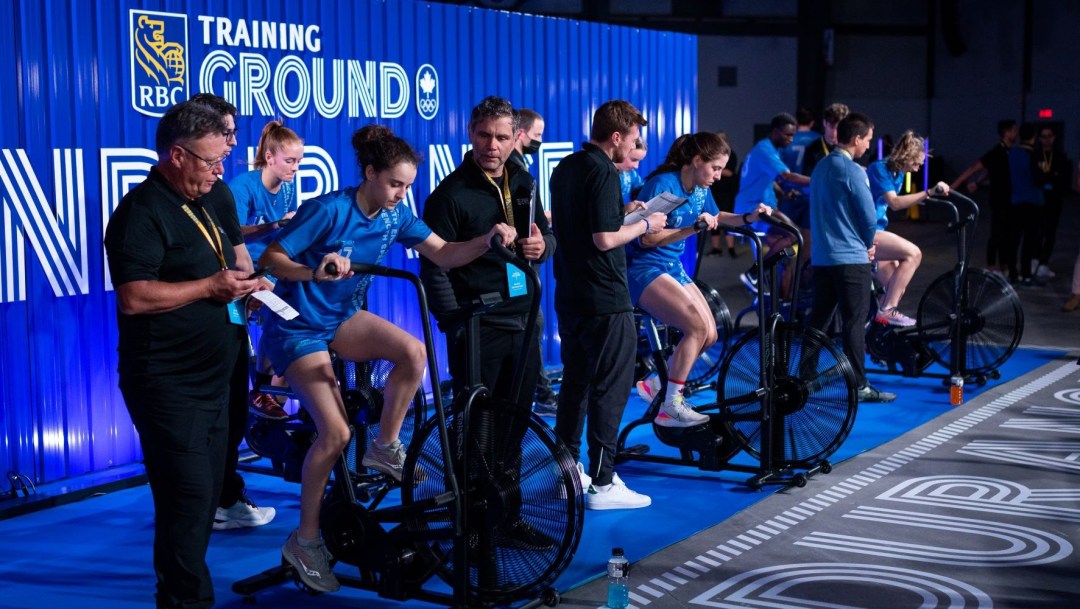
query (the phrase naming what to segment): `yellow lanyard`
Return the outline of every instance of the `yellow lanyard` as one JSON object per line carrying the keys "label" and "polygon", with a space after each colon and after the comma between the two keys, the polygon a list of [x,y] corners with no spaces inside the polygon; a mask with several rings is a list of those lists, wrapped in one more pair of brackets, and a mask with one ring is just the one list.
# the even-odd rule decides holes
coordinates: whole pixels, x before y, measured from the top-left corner
{"label": "yellow lanyard", "polygon": [[187,203],[183,203],[182,208],[188,216],[196,225],[207,241],[216,255],[223,270],[227,269],[227,266],[220,234],[217,230],[211,218],[204,208],[199,208],[206,220],[209,226],[214,227],[213,233],[216,240],[212,238],[207,228],[195,215],[191,210]]}
{"label": "yellow lanyard", "polygon": [[1039,164],[1041,169],[1044,173],[1049,173],[1051,169],[1052,165],[1053,157],[1053,152],[1052,150],[1048,156],[1044,150],[1042,160]]}
{"label": "yellow lanyard", "polygon": [[483,174],[490,184],[502,193],[503,205],[503,209],[507,222],[510,226],[514,226],[514,220],[512,203],[507,170],[504,168],[501,187],[486,173]]}
{"label": "yellow lanyard", "polygon": [[824,137],[822,137],[819,141],[823,150],[825,156],[827,156],[830,152],[830,150],[826,142]]}

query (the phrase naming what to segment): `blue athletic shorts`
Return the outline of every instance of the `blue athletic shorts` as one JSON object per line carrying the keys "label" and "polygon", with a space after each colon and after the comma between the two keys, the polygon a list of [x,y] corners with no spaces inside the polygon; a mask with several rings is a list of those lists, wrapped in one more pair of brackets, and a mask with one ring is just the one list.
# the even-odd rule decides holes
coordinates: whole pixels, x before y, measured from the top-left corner
{"label": "blue athletic shorts", "polygon": [[261,344],[276,374],[282,375],[291,363],[304,356],[312,353],[329,351],[329,343],[333,338],[333,333],[321,336],[305,334],[283,334],[279,332],[270,331],[264,334]]}
{"label": "blue athletic shorts", "polygon": [[645,288],[660,276],[666,274],[671,276],[682,285],[687,285],[693,282],[684,269],[679,260],[667,262],[637,261],[627,267],[628,286],[632,303],[636,306]]}

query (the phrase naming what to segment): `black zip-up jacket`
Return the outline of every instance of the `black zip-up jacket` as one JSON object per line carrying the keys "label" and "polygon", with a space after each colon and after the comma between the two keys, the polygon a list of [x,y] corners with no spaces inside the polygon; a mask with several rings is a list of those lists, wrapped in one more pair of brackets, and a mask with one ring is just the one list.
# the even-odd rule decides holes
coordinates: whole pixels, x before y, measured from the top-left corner
{"label": "black zip-up jacket", "polygon": [[[530,302],[525,296],[509,300],[506,263],[493,252],[488,252],[466,265],[453,269],[442,269],[425,258],[421,258],[421,275],[432,312],[445,331],[448,325],[458,321],[456,314],[483,295],[498,292],[506,302],[482,318],[482,324],[510,329],[523,329]],[[422,219],[434,232],[448,242],[465,241],[487,233],[495,224],[507,221],[502,201],[502,195],[488,179],[469,152],[458,167],[442,181],[425,202]],[[536,182],[529,173],[515,164],[507,162],[503,169],[508,173],[511,198],[515,211],[527,210],[536,190]],[[536,199],[533,218],[545,241],[545,251],[536,264],[548,261],[557,246],[537,194]],[[528,234],[525,218],[515,216],[515,223],[520,239]]]}

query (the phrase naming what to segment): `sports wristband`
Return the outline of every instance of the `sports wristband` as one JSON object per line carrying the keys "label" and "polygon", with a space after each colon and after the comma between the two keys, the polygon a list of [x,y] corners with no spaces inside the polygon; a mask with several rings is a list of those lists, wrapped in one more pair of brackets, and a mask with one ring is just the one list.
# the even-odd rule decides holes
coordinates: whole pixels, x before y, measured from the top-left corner
{"label": "sports wristband", "polygon": [[741,218],[744,225],[747,225],[751,223],[748,219],[749,213],[744,213]]}

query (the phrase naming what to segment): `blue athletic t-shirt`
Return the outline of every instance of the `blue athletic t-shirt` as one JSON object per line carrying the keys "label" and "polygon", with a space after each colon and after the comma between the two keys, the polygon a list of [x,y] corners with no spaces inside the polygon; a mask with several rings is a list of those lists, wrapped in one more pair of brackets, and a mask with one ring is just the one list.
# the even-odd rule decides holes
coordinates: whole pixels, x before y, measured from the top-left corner
{"label": "blue athletic t-shirt", "polygon": [[888,204],[885,198],[885,194],[890,191],[899,195],[903,188],[905,179],[905,172],[894,172],[888,169],[886,159],[881,159],[871,163],[867,169],[867,175],[871,192],[876,208],[878,230],[884,230],[887,226],[889,221],[887,216]]}
{"label": "blue athletic t-shirt", "polygon": [[625,172],[619,172],[620,185],[622,193],[623,202],[631,202],[631,194],[634,188],[638,188],[644,186],[644,180],[635,168]]}
{"label": "blue athletic t-shirt", "polygon": [[[678,171],[656,175],[649,179],[643,187],[639,195],[640,200],[647,201],[661,193],[671,193],[681,197],[686,197],[688,201],[668,214],[666,228],[677,229],[692,226],[703,211],[715,215],[720,212],[709,188],[696,187],[690,192],[686,191],[681,183],[680,176]],[[686,246],[686,240],[682,239],[672,243],[655,247],[641,247],[636,239],[626,245],[627,266],[631,268],[634,264],[663,263],[678,261]]]}
{"label": "blue athletic t-shirt", "polygon": [[772,183],[782,174],[789,171],[780,157],[779,151],[768,138],[758,142],[751,150],[744,162],[740,179],[740,189],[735,198],[734,212],[738,214],[753,212],[760,202],[775,208],[777,201]]}
{"label": "blue athletic t-shirt", "polygon": [[[239,174],[228,183],[233,193],[241,226],[253,226],[277,221],[290,211],[296,212],[298,206],[296,186],[294,182],[282,182],[278,193],[272,193],[266,189],[262,182],[262,169],[257,169]],[[269,244],[276,239],[278,231],[273,231],[261,236],[244,241],[252,258],[256,262]]]}
{"label": "blue athletic t-shirt", "polygon": [[[805,175],[803,165],[806,149],[821,138],[821,134],[812,130],[801,130],[796,132],[790,145],[779,150],[780,157],[791,172]],[[796,189],[805,196],[809,196],[809,185],[798,185],[785,183],[785,186]]]}
{"label": "blue athletic t-shirt", "polygon": [[[370,218],[361,211],[356,201],[356,187],[350,187],[309,200],[278,234],[277,241],[292,260],[312,268],[317,267],[327,253],[336,252],[355,262],[380,264],[393,244],[398,241],[410,248],[426,239],[433,233],[405,204],[398,204],[393,210],[383,209]],[[285,333],[332,337],[338,326],[360,309],[373,276],[355,275],[349,279],[321,282],[279,280],[275,292],[301,314],[289,321],[272,315],[271,327]]]}
{"label": "blue athletic t-shirt", "polygon": [[812,130],[800,130],[795,133],[791,144],[779,151],[780,157],[788,168],[793,172],[802,174],[803,168],[803,160],[806,148],[818,140],[822,134]]}

